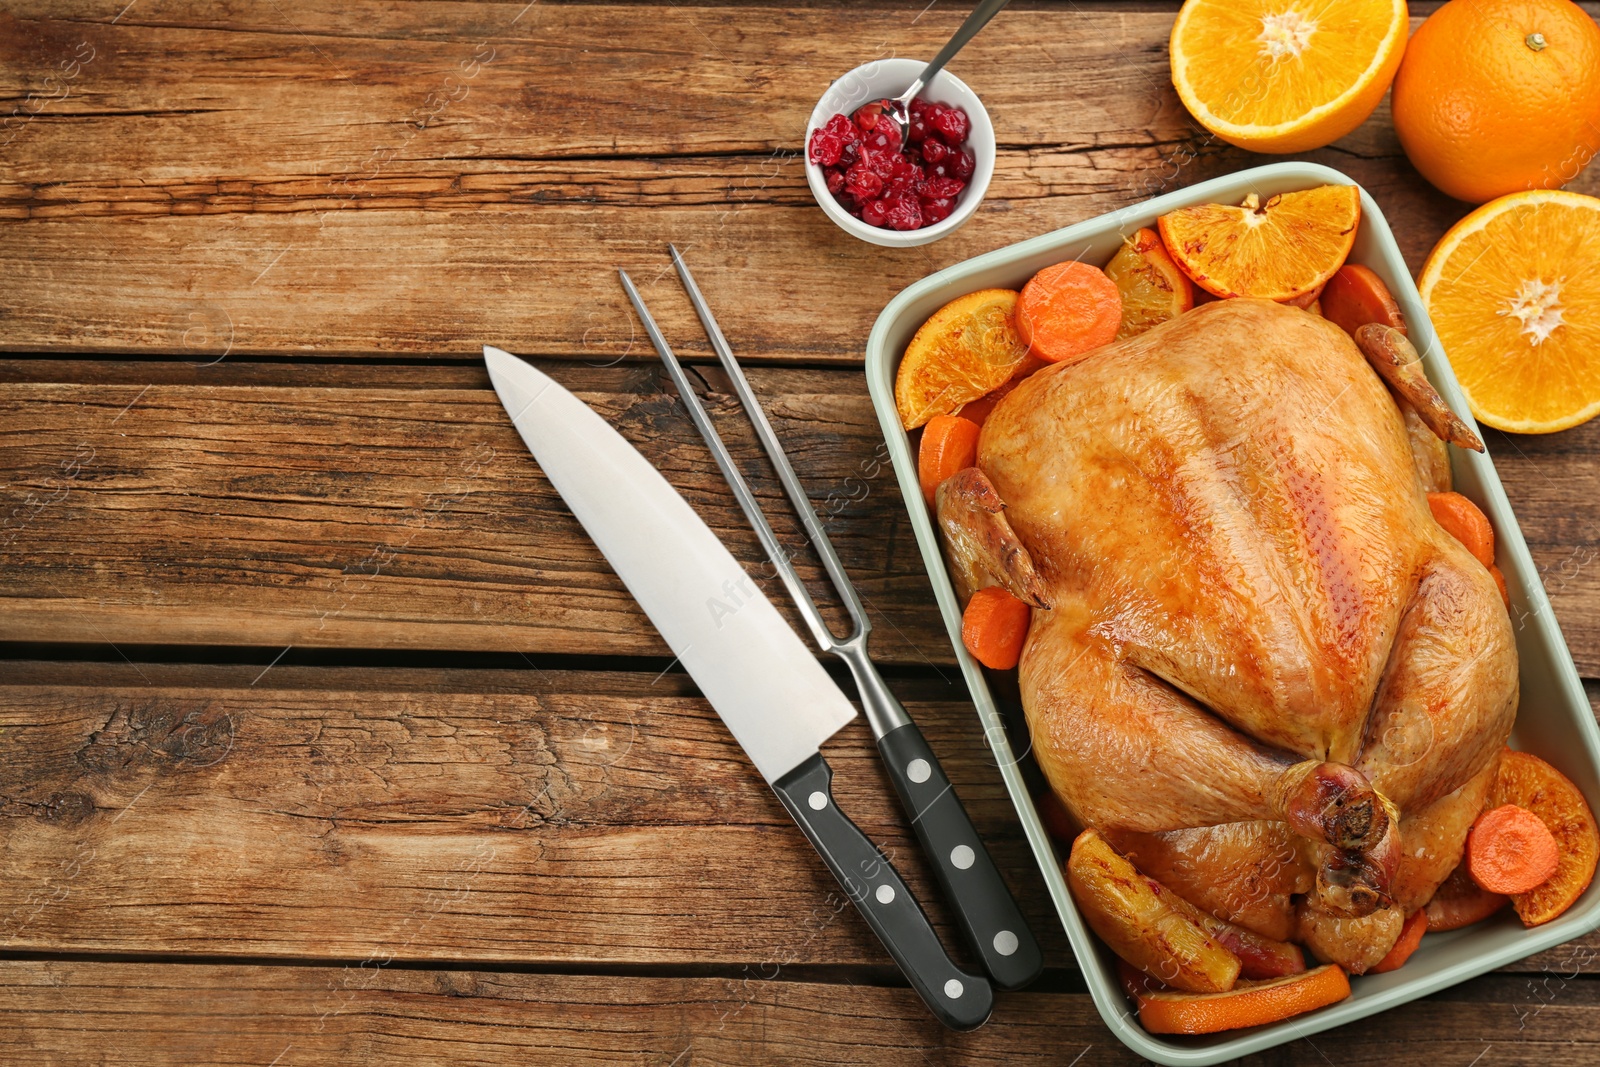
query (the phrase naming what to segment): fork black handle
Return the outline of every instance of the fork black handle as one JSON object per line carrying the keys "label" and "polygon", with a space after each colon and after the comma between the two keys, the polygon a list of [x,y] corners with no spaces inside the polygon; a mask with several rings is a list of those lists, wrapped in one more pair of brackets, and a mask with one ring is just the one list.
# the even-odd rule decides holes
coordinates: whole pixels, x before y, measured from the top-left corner
{"label": "fork black handle", "polygon": [[924,912],[887,858],[835,804],[831,790],[832,770],[821,755],[817,753],[773,783],[773,789],[933,1014],[945,1025],[957,1031],[973,1030],[987,1020],[993,1005],[993,988],[985,978],[963,972],[950,960]]}
{"label": "fork black handle", "polygon": [[1043,952],[931,748],[914,722],[908,722],[878,738],[879,752],[944,894],[968,940],[998,987],[1015,990],[1030,983],[1043,969]]}

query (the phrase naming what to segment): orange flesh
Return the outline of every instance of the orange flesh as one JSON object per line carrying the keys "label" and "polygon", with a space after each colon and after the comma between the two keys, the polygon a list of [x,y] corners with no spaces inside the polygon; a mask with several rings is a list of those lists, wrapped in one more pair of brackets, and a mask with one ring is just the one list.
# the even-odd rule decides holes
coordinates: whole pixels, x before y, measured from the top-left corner
{"label": "orange flesh", "polygon": [[1577,786],[1548,763],[1531,754],[1506,750],[1502,756],[1495,788],[1491,798],[1493,804],[1516,804],[1536,814],[1558,843],[1559,864],[1554,875],[1533,890],[1513,896],[1513,905],[1524,924],[1532,927],[1555,919],[1574,903],[1590,885],[1600,854],[1600,837],[1591,809]]}

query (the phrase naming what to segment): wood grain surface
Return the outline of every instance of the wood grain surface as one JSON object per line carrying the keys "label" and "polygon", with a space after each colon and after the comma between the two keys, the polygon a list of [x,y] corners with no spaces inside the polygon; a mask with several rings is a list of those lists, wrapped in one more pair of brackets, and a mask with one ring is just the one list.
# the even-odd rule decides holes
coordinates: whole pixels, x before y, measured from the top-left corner
{"label": "wood grain surface", "polygon": [[[1223,145],[1193,125],[1169,84],[1165,44],[1173,7],[1016,10],[987,28],[953,67],[980,95],[1001,133],[994,183],[976,219],[948,239],[918,249],[882,250],[845,235],[811,205],[798,152],[810,110],[831,80],[872,57],[931,54],[960,21],[958,9],[811,10],[489,4],[301,4],[219,9],[204,0],[143,0],[112,22],[118,3],[13,3],[4,23],[0,99],[38,94],[30,120],[0,134],[0,214],[19,222],[0,231],[0,348],[16,351],[160,352],[184,355],[472,356],[487,342],[518,352],[594,359],[651,358],[613,274],[627,267],[688,355],[707,349],[662,256],[669,240],[686,250],[734,348],[751,359],[858,362],[870,323],[895,291],[947,264],[1266,159]],[[1374,193],[1414,267],[1465,206],[1427,190],[1404,159],[1384,111],[1343,141],[1306,157],[1344,169]],[[73,79],[56,65],[81,54]],[[1596,191],[1592,169],[1571,187]]]}
{"label": "wood grain surface", "polygon": [[[557,976],[481,971],[30,962],[0,964],[0,995],[7,1024],[0,1036],[0,1054],[17,1067],[77,1063],[88,1033],[105,1040],[102,1062],[127,1067],[160,1067],[177,1062],[258,1067],[308,1067],[328,1063],[445,1063],[508,1067],[592,1063],[681,1067],[685,1065],[1021,1065],[1091,1067],[1135,1062],[1107,1032],[1087,994],[1069,992],[1000,994],[996,1018],[974,1034],[954,1035],[932,1023],[909,989],[764,976],[701,978]],[[1371,1020],[1304,1038],[1243,1062],[1258,1067],[1376,1064],[1416,1067],[1474,1063],[1582,1067],[1600,1063],[1595,1046],[1573,1039],[1600,1026],[1600,1005],[1592,983],[1568,983],[1544,1003],[1518,977],[1483,977]]]}
{"label": "wood grain surface", "polygon": [[[55,678],[54,684],[0,685],[0,735],[12,755],[0,768],[0,946],[13,950],[554,963],[886,963],[883,951],[720,721],[677,673],[659,676],[541,671],[495,672],[338,671],[286,668],[109,667],[84,678],[57,665],[12,664],[11,677]],[[1072,959],[972,708],[935,682],[900,687],[1003,869],[1013,876],[1057,966]],[[857,721],[828,745],[840,804],[888,854],[953,939],[863,721]]]}
{"label": "wood grain surface", "polygon": [[[1014,3],[951,67],[981,95],[1001,136],[993,181],[979,214],[954,236],[920,249],[882,250],[845,237],[812,204],[799,158],[806,117],[829,80],[874,57],[931,55],[962,19],[960,6],[893,3],[533,3],[138,0],[0,0],[0,365],[0,1063],[24,1065],[309,1064],[1112,1064],[1134,1063],[1090,1001],[960,682],[859,370],[867,330],[892,294],[935,269],[1157,194],[1265,162],[1199,131],[1169,86],[1165,43],[1177,0]],[[1033,991],[1002,995],[986,1028],[957,1036],[936,1027],[515,438],[477,360],[484,342],[532,356],[624,430],[752,570],[762,554],[665,381],[614,277],[628,268],[681,353],[760,496],[788,515],[663,254],[669,240],[684,249],[869,605],[876,654],[924,728],[1044,942],[1049,970]],[[1255,1057],[1257,1064],[1600,1064],[1600,935],[1588,936],[1392,1012]],[[1488,434],[1488,443],[1582,673],[1600,679],[1600,422],[1546,438]],[[1403,157],[1385,106],[1349,138],[1304,157],[1345,170],[1377,198],[1413,269],[1467,207],[1427,188]],[[860,722],[829,743],[842,805],[892,856],[950,944],[956,939]],[[1569,187],[1600,193],[1594,167]]]}

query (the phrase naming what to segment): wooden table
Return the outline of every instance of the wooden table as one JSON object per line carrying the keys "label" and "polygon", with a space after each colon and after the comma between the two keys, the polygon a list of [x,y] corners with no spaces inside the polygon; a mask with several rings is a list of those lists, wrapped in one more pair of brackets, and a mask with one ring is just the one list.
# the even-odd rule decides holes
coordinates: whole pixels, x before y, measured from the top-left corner
{"label": "wooden table", "polygon": [[[630,1063],[1128,1063],[1090,1002],[971,712],[912,540],[858,366],[867,329],[891,294],[934,268],[1258,161],[1198,132],[1169,88],[1165,44],[1176,3],[1013,5],[953,66],[987,101],[1002,145],[988,200],[962,232],[924,249],[882,251],[844,236],[811,204],[798,157],[806,115],[830,78],[876,55],[929,55],[961,19],[960,7],[589,4],[7,0],[0,8],[0,393],[0,984],[0,1061],[10,1064]],[[760,552],[654,361],[612,273],[628,267],[684,355],[765,498],[778,500],[663,256],[668,240],[684,249],[837,539],[877,624],[877,651],[953,777],[1045,942],[1050,970],[1030,991],[1002,995],[987,1027],[957,1036],[935,1026],[526,454],[494,397],[477,353],[485,341],[531,356],[597,407],[663,469],[746,562]],[[1259,1059],[1261,1064],[1600,1064],[1598,936]],[[1488,437],[1581,671],[1600,678],[1600,422],[1552,437]],[[1414,268],[1464,206],[1432,192],[1403,159],[1385,109],[1344,142],[1310,155],[1359,179],[1383,206]],[[896,857],[949,940],[953,935],[859,722],[830,746],[844,806]],[[1593,168],[1572,187],[1600,193]]]}

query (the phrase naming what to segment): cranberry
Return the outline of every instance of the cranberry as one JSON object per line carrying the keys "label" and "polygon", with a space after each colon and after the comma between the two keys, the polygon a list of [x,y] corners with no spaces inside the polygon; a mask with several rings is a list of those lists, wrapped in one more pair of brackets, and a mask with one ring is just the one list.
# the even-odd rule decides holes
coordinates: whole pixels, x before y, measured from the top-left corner
{"label": "cranberry", "polygon": [[951,176],[964,182],[970,179],[975,169],[975,158],[972,152],[963,149],[952,157]]}
{"label": "cranberry", "polygon": [[881,178],[887,179],[892,177],[896,164],[904,160],[899,152],[867,145],[862,148],[860,154],[860,164]]}
{"label": "cranberry", "polygon": [[901,231],[918,229],[924,224],[920,205],[916,199],[906,197],[887,201],[888,206],[884,214],[884,224],[890,228]]}
{"label": "cranberry", "polygon": [[810,142],[808,156],[811,162],[823,166],[831,166],[838,163],[845,145],[844,141],[824,128],[819,128],[813,132]]}
{"label": "cranberry", "polygon": [[885,151],[890,151],[898,153],[901,146],[900,136],[897,128],[890,124],[884,122],[875,130],[865,135],[862,146]]}
{"label": "cranberry", "polygon": [[949,197],[935,197],[923,196],[919,200],[924,225],[932,225],[947,219],[954,210],[955,200]]}
{"label": "cranberry", "polygon": [[862,201],[871,200],[879,196],[882,191],[884,183],[883,179],[864,164],[858,164],[851,168],[845,177],[845,186],[851,195]]}
{"label": "cranberry", "polygon": [[862,106],[851,115],[835,114],[812,135],[807,158],[822,166],[828,190],[842,208],[869,225],[909,231],[949,219],[976,166],[973,154],[962,146],[971,129],[971,120],[963,110],[918,98],[909,105],[909,122],[902,134],[900,126],[885,117],[887,101],[876,101]]}
{"label": "cranberry", "polygon": [[928,120],[929,124],[950,147],[958,147],[964,142],[970,130],[970,121],[966,113],[961,108],[941,108],[938,112],[930,116]]}
{"label": "cranberry", "polygon": [[[867,103],[858,108],[852,117],[855,127],[864,132],[870,132],[875,130],[879,125],[883,115],[885,101],[880,100]],[[882,125],[893,126],[892,122],[885,121]]]}

